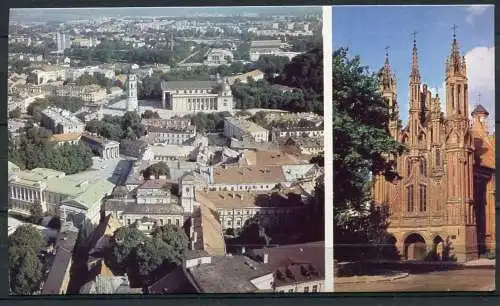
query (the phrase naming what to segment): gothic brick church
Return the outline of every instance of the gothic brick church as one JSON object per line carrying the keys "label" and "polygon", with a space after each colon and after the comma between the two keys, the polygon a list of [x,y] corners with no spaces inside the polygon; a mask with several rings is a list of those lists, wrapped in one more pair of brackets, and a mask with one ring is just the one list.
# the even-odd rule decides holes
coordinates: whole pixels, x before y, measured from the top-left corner
{"label": "gothic brick church", "polygon": [[424,259],[431,252],[439,257],[453,256],[460,262],[477,259],[480,254],[495,250],[495,136],[488,132],[487,122],[488,112],[482,105],[476,105],[469,118],[468,88],[467,69],[465,59],[460,53],[456,38],[454,33],[451,49],[451,53],[446,62],[445,76],[446,86],[446,111],[442,112],[439,96],[431,94],[426,84],[422,86],[415,39],[412,54],[412,66],[409,85],[410,92],[408,125],[404,128],[400,125],[395,76],[392,72],[387,53],[384,65],[379,74],[381,92],[388,102],[393,116],[389,123],[390,135],[407,147],[408,151],[401,156],[393,157],[397,171],[402,178],[390,183],[380,176],[375,178],[373,186],[373,195],[376,203],[388,205],[391,213],[389,231],[392,235],[403,259]]}

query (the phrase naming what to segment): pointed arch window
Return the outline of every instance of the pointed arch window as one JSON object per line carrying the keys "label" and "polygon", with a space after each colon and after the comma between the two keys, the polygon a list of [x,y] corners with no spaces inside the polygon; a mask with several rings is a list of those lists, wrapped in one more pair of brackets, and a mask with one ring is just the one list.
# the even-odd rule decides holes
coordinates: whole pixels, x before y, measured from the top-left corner
{"label": "pointed arch window", "polygon": [[422,176],[427,176],[427,167],[426,160],[427,159],[423,158],[420,163],[420,172]]}
{"label": "pointed arch window", "polygon": [[435,160],[436,158],[435,163],[437,167],[438,165],[438,168],[441,164],[441,153],[439,148],[437,148],[435,154]]}
{"label": "pointed arch window", "polygon": [[424,185],[420,185],[420,204],[419,208],[420,212],[425,212],[427,207],[427,192],[426,187],[428,187]]}
{"label": "pointed arch window", "polygon": [[407,188],[407,211],[409,212],[413,212],[414,210],[414,192],[413,185],[409,185]]}
{"label": "pointed arch window", "polygon": [[407,176],[409,177],[411,174],[411,166],[412,168],[411,160],[409,159],[407,159]]}

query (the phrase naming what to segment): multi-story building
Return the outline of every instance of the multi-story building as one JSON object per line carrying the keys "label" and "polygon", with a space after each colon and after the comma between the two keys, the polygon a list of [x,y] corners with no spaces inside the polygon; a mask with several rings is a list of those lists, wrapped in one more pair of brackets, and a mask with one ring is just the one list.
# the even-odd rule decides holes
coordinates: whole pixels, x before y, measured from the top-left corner
{"label": "multi-story building", "polygon": [[265,77],[265,73],[258,69],[254,70],[253,70],[246,73],[234,75],[227,78],[229,85],[231,85],[238,81],[238,82],[243,83],[248,83],[248,79],[252,79],[254,81],[259,81],[264,79]]}
{"label": "multi-story building", "polygon": [[228,83],[219,79],[217,82],[207,81],[178,81],[162,82],[162,108],[169,109],[178,112],[184,113],[207,112],[233,111],[233,103],[234,105],[231,89]]}
{"label": "multi-story building", "polygon": [[120,154],[120,143],[105,138],[101,136],[95,135],[88,133],[83,133],[81,139],[82,142],[88,146],[89,146],[92,151],[98,154],[101,158],[106,159],[114,159],[119,158]]}
{"label": "multi-story building", "polygon": [[107,93],[106,89],[96,84],[84,86],[69,85],[63,86],[59,88],[55,91],[55,95],[57,96],[72,97],[76,97],[81,99],[86,102],[97,102],[102,100],[107,97]]}
{"label": "multi-story building", "polygon": [[[9,171],[9,201],[11,204],[11,210],[18,213],[28,215],[34,203],[37,202],[41,205],[43,210],[52,214],[61,215],[63,220],[79,221],[73,223],[79,227],[85,219],[89,220],[95,224],[99,220],[98,215],[100,202],[108,193],[110,194],[114,186],[113,184],[106,180],[100,180],[90,183],[87,181],[76,180],[70,177],[66,177],[65,173],[49,169],[38,168],[24,171]],[[63,213],[63,202],[69,200],[74,200],[78,204],[71,206],[79,209],[67,209],[67,213]],[[71,211],[76,211],[77,220],[71,220],[74,216]]]}
{"label": "multi-story building", "polygon": [[282,148],[284,152],[294,155],[317,155],[324,152],[324,139],[316,137],[317,138],[305,138],[305,136],[301,137],[290,137],[283,143]]}
{"label": "multi-story building", "polygon": [[196,154],[197,148],[193,146],[183,145],[160,144],[149,146],[153,153],[154,159],[158,161],[177,160],[196,160]]}
{"label": "multi-story building", "polygon": [[142,119],[142,124],[146,127],[147,135],[143,138],[150,143],[182,144],[196,136],[196,127],[191,124],[190,120],[182,119]]}
{"label": "multi-story building", "polygon": [[263,40],[259,41],[252,41],[250,47],[250,60],[253,61],[257,61],[261,55],[271,55],[281,51],[281,47],[282,43],[281,40]]}
{"label": "multi-story building", "polygon": [[228,65],[232,62],[234,57],[232,52],[228,50],[220,49],[211,49],[208,53],[205,60],[204,59],[204,64],[209,66],[213,66]]}
{"label": "multi-story building", "polygon": [[63,134],[55,134],[51,136],[50,140],[54,142],[59,146],[61,146],[65,144],[75,145],[79,143],[82,135],[81,133],[67,133]]}
{"label": "multi-story building", "polygon": [[73,251],[76,245],[79,233],[79,229],[69,222],[63,225],[60,232],[57,237],[55,245],[56,247],[54,256],[51,261],[52,265],[49,269],[46,280],[42,283],[41,294],[47,295],[54,294],[63,295],[67,293],[71,275],[70,273],[73,260]]}
{"label": "multi-story building", "polygon": [[243,227],[247,221],[257,221],[267,227],[270,227],[283,224],[292,218],[302,213],[304,206],[303,199],[301,195],[288,190],[272,191],[253,191],[248,190],[244,191],[197,191],[195,198],[197,203],[204,205],[216,211],[218,214],[223,230],[230,229],[238,229]]}
{"label": "multi-story building", "polygon": [[87,38],[81,37],[75,37],[77,38],[73,38],[72,43],[75,47],[76,46],[84,48],[89,48],[94,47],[100,44],[100,41],[91,37]]}
{"label": "multi-story building", "polygon": [[54,107],[48,107],[42,111],[42,125],[48,129],[52,130],[55,134],[78,133],[83,133],[85,127],[84,123],[70,112],[66,110],[61,109]]}
{"label": "multi-story building", "polygon": [[200,183],[206,191],[269,191],[279,186],[285,187],[289,187],[298,182],[315,182],[316,178],[319,176],[320,172],[315,164],[294,164],[284,165],[269,165],[229,166],[225,165],[213,167],[208,167],[202,171],[203,179]]}
{"label": "multi-story building", "polygon": [[264,40],[260,41],[252,41],[251,44],[249,54],[251,61],[258,61],[261,56],[273,56],[288,57],[290,60],[296,56],[302,54],[299,52],[293,52],[285,51],[281,50],[282,41],[278,40]]}
{"label": "multi-story building", "polygon": [[224,121],[224,135],[229,138],[234,138],[242,140],[245,135],[249,135],[253,138],[255,142],[267,142],[269,139],[269,131],[253,122],[248,120],[236,118],[228,117]]}
{"label": "multi-story building", "polygon": [[144,231],[149,232],[156,226],[171,224],[178,226],[183,226],[184,222],[184,208],[180,206],[178,197],[171,193],[170,186],[173,183],[162,179],[155,179],[151,180],[146,180],[131,193],[135,193],[135,198],[128,196],[117,196],[107,200],[104,205],[106,215],[110,214],[124,226],[136,223],[139,229]]}
{"label": "multi-story building", "polygon": [[271,131],[271,136],[272,140],[276,140],[290,137],[297,138],[302,138],[300,137],[309,138],[320,138],[324,136],[324,126],[320,125],[318,126],[311,126],[307,127],[293,126],[273,127]]}
{"label": "multi-story building", "polygon": [[247,252],[242,249],[242,255],[221,256],[209,254],[203,251],[189,251],[181,267],[177,268],[150,286],[148,292],[155,294],[215,292],[220,293],[245,293],[268,292],[284,293],[299,292],[323,292],[325,283],[324,242],[314,242],[304,244],[254,250]]}
{"label": "multi-story building", "polygon": [[407,259],[423,259],[432,251],[436,256],[442,256],[445,248],[461,262],[475,259],[488,249],[495,250],[495,157],[494,136],[490,135],[484,123],[488,113],[482,106],[477,106],[472,113],[473,122],[471,127],[469,116],[467,69],[465,59],[460,54],[457,41],[454,35],[450,54],[446,62],[445,78],[446,86],[446,112],[442,113],[440,100],[438,95],[433,96],[425,84],[421,86],[416,40],[414,41],[410,79],[409,112],[408,126],[404,128],[400,125],[395,76],[392,72],[387,54],[382,70],[379,75],[381,92],[388,102],[392,117],[388,124],[390,135],[408,148],[408,152],[396,157],[392,156],[388,157],[395,162],[395,169],[402,178],[391,183],[379,176],[375,177],[373,193],[375,202],[388,204],[391,213],[389,232],[393,234],[396,245],[403,257]]}
{"label": "multi-story building", "polygon": [[325,272],[324,247],[324,242],[312,242],[308,243],[293,245],[287,245],[262,249],[258,249],[252,250],[249,256],[253,257],[257,260],[264,261],[275,270],[274,277],[274,292],[281,293],[289,293],[298,292],[308,293],[323,292],[325,285]]}
{"label": "multi-story building", "polygon": [[36,85],[44,84],[49,82],[53,82],[61,80],[64,80],[66,75],[66,68],[61,66],[55,65],[46,65],[42,67],[40,68],[42,69],[37,69],[32,72],[35,75],[36,79]]}
{"label": "multi-story building", "polygon": [[60,53],[65,52],[63,51],[71,47],[71,40],[69,36],[63,33],[57,32],[56,35],[57,51]]}

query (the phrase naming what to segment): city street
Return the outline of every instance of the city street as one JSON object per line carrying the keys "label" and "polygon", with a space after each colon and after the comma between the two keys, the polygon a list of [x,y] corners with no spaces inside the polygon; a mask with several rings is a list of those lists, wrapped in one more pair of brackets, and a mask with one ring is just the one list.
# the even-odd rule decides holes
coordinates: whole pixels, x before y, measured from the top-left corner
{"label": "city street", "polygon": [[456,270],[432,272],[419,274],[413,274],[405,278],[393,281],[379,282],[335,284],[335,292],[397,292],[420,291],[493,291],[495,287],[495,269],[465,269],[463,270]]}

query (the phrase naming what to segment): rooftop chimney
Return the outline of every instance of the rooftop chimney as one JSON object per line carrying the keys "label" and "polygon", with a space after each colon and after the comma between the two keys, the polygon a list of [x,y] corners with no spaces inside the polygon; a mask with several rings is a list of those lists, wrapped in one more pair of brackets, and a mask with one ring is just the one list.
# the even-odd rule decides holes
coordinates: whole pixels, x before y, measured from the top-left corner
{"label": "rooftop chimney", "polygon": [[266,264],[270,263],[269,262],[269,255],[266,253],[264,253],[263,259],[263,263]]}

